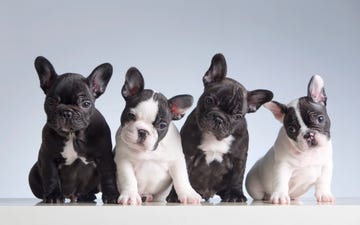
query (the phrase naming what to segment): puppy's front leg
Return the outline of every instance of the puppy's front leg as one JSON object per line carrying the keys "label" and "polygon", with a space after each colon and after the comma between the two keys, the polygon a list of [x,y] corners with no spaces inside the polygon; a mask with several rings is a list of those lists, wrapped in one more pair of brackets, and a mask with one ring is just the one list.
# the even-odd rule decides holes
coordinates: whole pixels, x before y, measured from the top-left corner
{"label": "puppy's front leg", "polygon": [[279,162],[278,164],[274,165],[274,176],[272,184],[273,186],[273,193],[271,193],[270,201],[274,204],[290,204],[289,187],[289,182],[291,177],[292,171],[289,165],[285,163]]}
{"label": "puppy's front leg", "polygon": [[199,204],[201,200],[201,196],[193,189],[189,181],[186,165],[184,157],[181,157],[181,159],[176,159],[169,168],[175,190],[178,196],[178,198],[181,203],[188,203]]}
{"label": "puppy's front leg", "polygon": [[117,161],[117,183],[120,194],[118,201],[118,203],[125,205],[140,205],[142,202],[141,198],[138,192],[136,176],[135,177],[135,172],[133,166],[130,161],[123,159],[121,159]]}
{"label": "puppy's front leg", "polygon": [[321,175],[318,179],[315,184],[315,196],[318,202],[334,202],[335,200],[331,192],[331,182],[333,165],[331,159],[330,159],[328,163],[324,166],[323,166]]}
{"label": "puppy's front leg", "polygon": [[61,190],[60,184],[60,180],[58,172],[56,165],[52,160],[48,159],[39,159],[38,163],[40,176],[42,177],[43,195],[43,201],[46,203],[62,203],[66,200]]}

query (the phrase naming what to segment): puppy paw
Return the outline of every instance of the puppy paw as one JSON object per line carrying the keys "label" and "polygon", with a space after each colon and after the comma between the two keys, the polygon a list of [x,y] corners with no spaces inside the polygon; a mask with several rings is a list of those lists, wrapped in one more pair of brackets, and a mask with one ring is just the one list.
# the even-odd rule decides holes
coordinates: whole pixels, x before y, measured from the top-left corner
{"label": "puppy paw", "polygon": [[223,196],[222,197],[222,202],[246,202],[247,200],[247,199],[243,193],[239,191],[235,190],[233,190],[229,192]]}
{"label": "puppy paw", "polygon": [[119,195],[104,195],[103,193],[102,198],[102,200],[104,204],[116,204],[118,203]]}
{"label": "puppy paw", "polygon": [[180,203],[187,204],[200,204],[201,199],[202,199],[200,195],[194,190],[190,190],[187,192],[178,194],[178,196]]}
{"label": "puppy paw", "polygon": [[315,196],[317,200],[317,202],[327,202],[331,203],[335,201],[335,199],[331,193],[329,192],[316,192]]}
{"label": "puppy paw", "polygon": [[49,194],[45,194],[43,198],[43,203],[63,203],[65,202],[65,198],[63,194],[58,190],[54,190],[53,192]]}
{"label": "puppy paw", "polygon": [[280,192],[275,192],[271,195],[270,200],[273,204],[290,204],[291,200],[290,199],[290,195],[289,197],[288,193]]}
{"label": "puppy paw", "polygon": [[141,196],[137,193],[139,192],[133,191],[123,191],[119,197],[118,199],[118,203],[124,205],[141,205],[142,201]]}

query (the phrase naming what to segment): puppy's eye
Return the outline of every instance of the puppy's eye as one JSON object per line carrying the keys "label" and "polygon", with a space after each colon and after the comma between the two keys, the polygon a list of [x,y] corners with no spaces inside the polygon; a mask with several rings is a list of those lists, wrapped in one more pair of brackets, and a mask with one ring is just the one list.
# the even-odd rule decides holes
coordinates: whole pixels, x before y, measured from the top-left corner
{"label": "puppy's eye", "polygon": [[57,99],[52,97],[48,97],[46,100],[46,104],[50,105],[51,106],[57,103],[59,101]]}
{"label": "puppy's eye", "polygon": [[322,115],[320,115],[320,117],[319,115],[317,119],[319,123],[323,123],[325,119],[326,118]]}
{"label": "puppy's eye", "polygon": [[86,100],[82,102],[81,105],[83,108],[89,108],[91,106],[91,102],[87,100]]}
{"label": "puppy's eye", "polygon": [[292,134],[295,134],[296,132],[296,128],[292,126],[289,126],[288,128],[288,132]]}
{"label": "puppy's eye", "polygon": [[235,120],[239,120],[244,117],[243,116],[243,115],[239,113],[235,114],[234,113],[233,117]]}
{"label": "puppy's eye", "polygon": [[134,114],[130,112],[127,114],[128,119],[131,120],[136,120],[136,118],[135,114]]}
{"label": "puppy's eye", "polygon": [[215,101],[213,97],[207,96],[205,99],[206,104],[211,105],[215,103]]}
{"label": "puppy's eye", "polygon": [[168,123],[162,122],[158,125],[158,126],[160,130],[162,130],[166,129],[168,125],[166,124]]}

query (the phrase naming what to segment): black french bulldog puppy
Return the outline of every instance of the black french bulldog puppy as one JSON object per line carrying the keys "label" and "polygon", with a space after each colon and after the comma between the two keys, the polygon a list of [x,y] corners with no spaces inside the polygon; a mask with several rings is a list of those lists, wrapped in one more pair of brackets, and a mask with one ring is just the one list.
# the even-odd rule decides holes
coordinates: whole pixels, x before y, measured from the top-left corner
{"label": "black french bulldog puppy", "polygon": [[113,158],[110,128],[101,114],[95,107],[95,99],[103,94],[112,74],[112,66],[106,63],[99,66],[86,78],[79,74],[69,73],[57,75],[53,66],[46,58],[40,56],[35,59],[35,67],[40,80],[40,85],[46,96],[44,107],[47,115],[47,121],[42,132],[42,142],[38,156],[38,160],[32,168],[29,175],[29,182],[31,190],[36,197],[41,199],[46,203],[62,203],[66,198],[70,198],[72,202],[90,202],[95,200],[100,186],[102,193],[102,199],[104,203],[117,203],[119,193],[116,186],[115,165]]}
{"label": "black french bulldog puppy", "polygon": [[[226,78],[227,68],[225,57],[221,54],[216,54],[213,58],[210,67],[203,78],[204,87],[204,91],[197,103],[197,106],[189,116],[181,130],[181,134],[183,149],[186,158],[190,182],[194,189],[206,200],[218,194],[224,202],[244,202],[247,200],[243,193],[243,180],[247,157],[249,137],[245,117],[246,113],[251,113],[256,111],[263,104],[271,100],[273,96],[273,92],[266,90],[260,90],[248,91],[238,82],[230,78]],[[178,201],[176,194],[173,189],[167,199],[170,202]]]}

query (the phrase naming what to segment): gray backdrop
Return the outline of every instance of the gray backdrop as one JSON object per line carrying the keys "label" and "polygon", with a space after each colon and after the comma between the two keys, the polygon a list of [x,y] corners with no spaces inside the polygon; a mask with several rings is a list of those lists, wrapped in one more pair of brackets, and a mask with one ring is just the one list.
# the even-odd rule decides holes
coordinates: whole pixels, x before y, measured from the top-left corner
{"label": "gray backdrop", "polygon": [[[120,92],[125,73],[130,66],[137,66],[145,77],[146,87],[160,91],[169,97],[182,93],[192,94],[197,99],[202,91],[202,77],[215,53],[221,52],[225,55],[228,65],[228,76],[237,80],[250,90],[260,88],[270,89],[274,92],[276,100],[286,103],[295,98],[305,95],[308,81],[313,74],[320,74],[324,77],[328,99],[328,109],[332,122],[332,135],[334,150],[333,194],[337,197],[360,196],[360,150],[358,144],[359,110],[358,89],[360,73],[360,2],[355,0],[262,1],[258,0],[240,1],[97,1],[28,1],[7,0],[0,2],[0,59],[1,71],[0,94],[0,178],[1,182],[0,197],[33,197],[27,182],[28,171],[36,160],[41,140],[41,130],[46,120],[43,105],[44,98],[33,63],[36,56],[43,55],[51,61],[58,73],[77,72],[87,76],[97,65],[108,61],[114,66],[114,74],[104,95],[99,98],[96,105],[106,118],[112,130],[113,139],[120,122],[120,114],[125,104]],[[280,124],[267,109],[261,108],[257,113],[247,115],[250,135],[250,146],[247,170],[268,150],[275,140]],[[183,119],[175,124],[180,128],[185,120]],[[306,195],[313,196],[313,189]]]}

